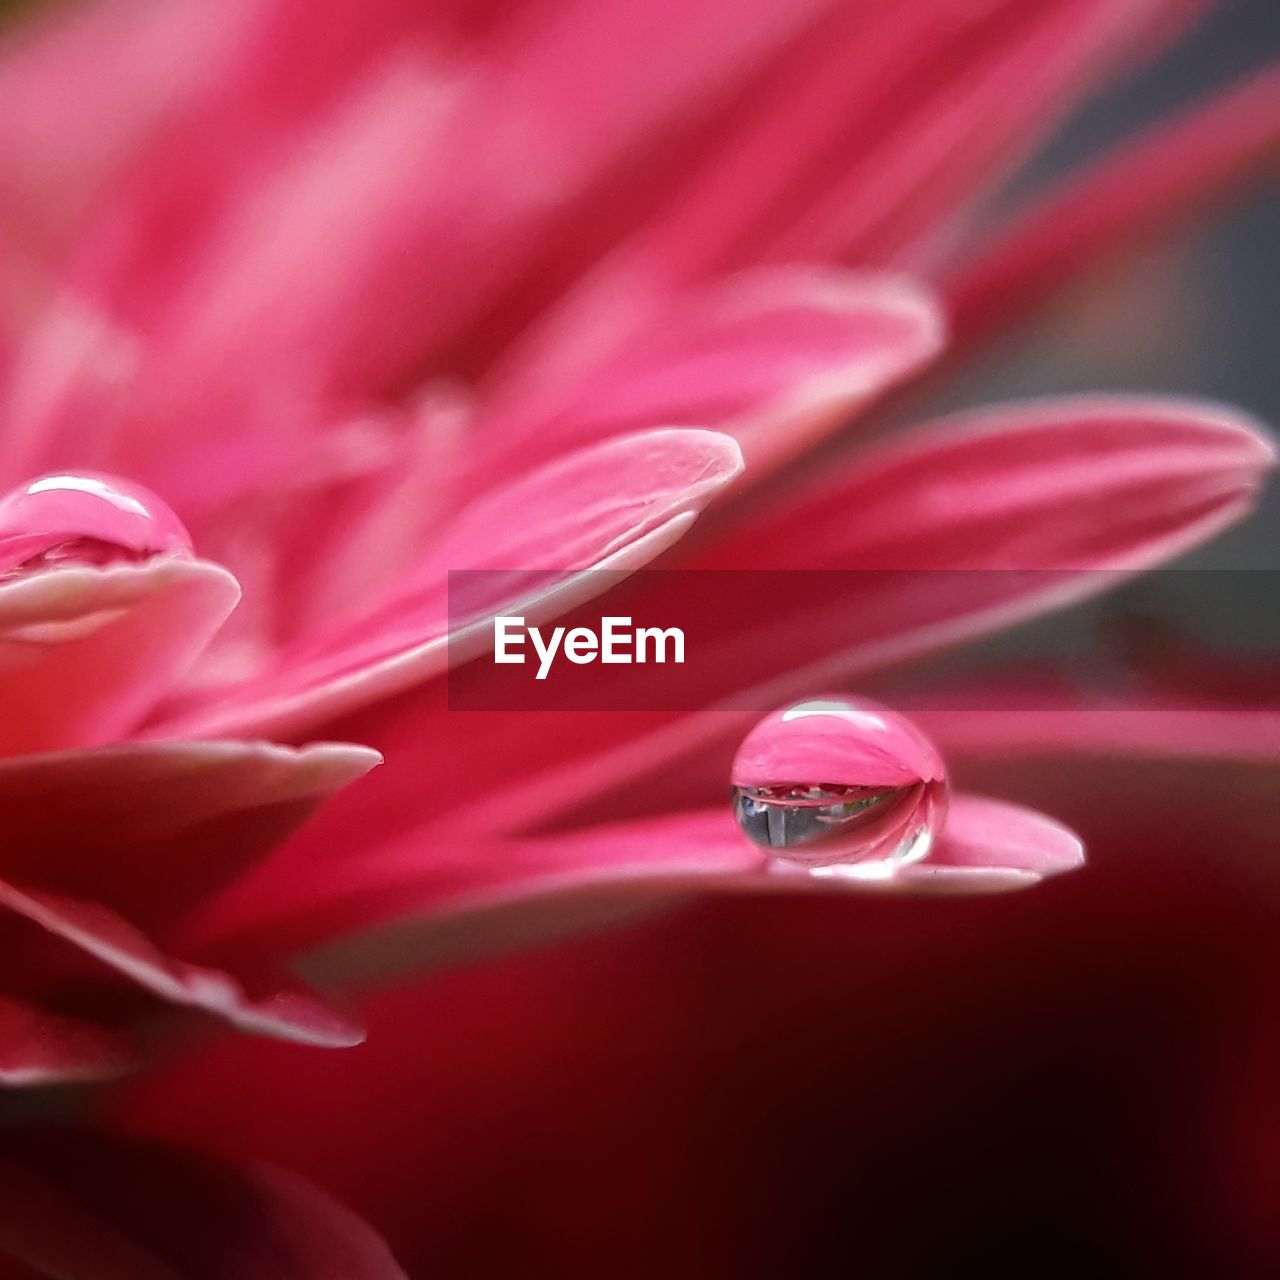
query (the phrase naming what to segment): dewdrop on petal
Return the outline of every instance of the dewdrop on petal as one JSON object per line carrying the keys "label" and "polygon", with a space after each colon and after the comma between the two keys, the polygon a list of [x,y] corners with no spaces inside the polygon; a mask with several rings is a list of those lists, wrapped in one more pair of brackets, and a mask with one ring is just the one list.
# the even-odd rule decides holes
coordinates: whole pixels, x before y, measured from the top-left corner
{"label": "dewdrop on petal", "polygon": [[746,736],[735,757],[731,772],[733,810],[740,828],[752,842],[769,852],[778,870],[805,870],[817,876],[868,878],[891,875],[894,868],[927,857],[948,805],[945,767],[936,749],[908,719],[882,705],[863,699],[831,696],[804,700],[769,714]]}

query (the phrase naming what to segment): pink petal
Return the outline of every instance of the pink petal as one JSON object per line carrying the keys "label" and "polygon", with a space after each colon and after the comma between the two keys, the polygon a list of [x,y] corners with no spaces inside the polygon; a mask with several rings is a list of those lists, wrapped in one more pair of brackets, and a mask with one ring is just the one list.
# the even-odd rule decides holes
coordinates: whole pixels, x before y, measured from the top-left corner
{"label": "pink petal", "polygon": [[819,433],[832,429],[933,356],[942,344],[942,319],[929,296],[905,281],[886,276],[847,274],[793,268],[745,274],[673,303],[656,321],[557,391],[521,380],[494,395],[505,396],[512,407],[484,425],[510,466],[527,465],[570,447],[657,422],[686,423],[730,432],[744,449],[750,481],[812,442]]}
{"label": "pink petal", "polygon": [[975,410],[902,435],[860,455],[856,469],[722,546],[706,562],[714,566],[787,567],[799,552],[818,554],[823,564],[878,569],[1112,569],[1145,567],[1196,545],[1240,515],[1275,464],[1275,447],[1256,423],[1232,408],[1193,401],[1140,396],[1098,395],[1048,399]]}
{"label": "pink petal", "polygon": [[[732,440],[716,432],[672,427],[640,431],[557,458],[542,469],[494,489],[464,510],[450,525],[417,576],[430,579],[448,567],[488,568],[575,569],[593,566],[617,556],[637,539],[683,514],[700,511],[743,467],[740,450]],[[505,467],[505,457],[499,455],[494,464]],[[514,510],[520,513],[519,521],[509,518]]]}
{"label": "pink petal", "polygon": [[[287,131],[251,184],[191,255],[172,254],[178,280],[156,312],[159,359],[170,385],[146,412],[152,416],[197,409],[218,375],[253,368],[266,380],[286,366],[311,391],[332,390],[363,396],[413,374],[429,350],[481,315],[526,269],[537,265],[559,222],[629,155],[646,147],[652,130],[706,112],[827,0],[807,0],[783,7],[757,0],[728,0],[692,7],[675,0],[654,0],[641,11],[621,0],[574,0],[570,4],[512,10],[457,54],[416,8],[407,6],[372,49],[348,10],[329,18],[328,36],[302,65],[305,89],[328,53],[331,100],[313,106],[309,129]],[[260,393],[249,383],[226,393],[226,408],[260,403]],[[341,55],[347,24],[363,58]],[[183,141],[198,150],[202,119],[197,115]],[[325,246],[327,270],[312,269],[317,245]],[[422,183],[422,172],[449,173],[449,182]],[[283,48],[291,33],[287,22],[273,34]],[[251,139],[262,129],[255,113],[246,124]],[[261,66],[250,84],[262,94]],[[214,119],[215,141],[229,141]]]}
{"label": "pink petal", "polygon": [[0,879],[0,908],[28,921],[87,957],[163,1000],[220,1017],[241,1030],[326,1047],[348,1047],[362,1042],[363,1031],[304,991],[275,979],[254,981],[252,988],[240,979],[213,968],[190,964],[166,955],[147,936],[102,904],[24,888]]}
{"label": "pink petal", "polygon": [[339,865],[317,866],[303,884],[295,874],[268,874],[212,906],[195,926],[206,938],[238,937],[248,921],[253,934],[285,941],[287,946],[350,933],[374,923],[410,919],[409,935],[396,941],[395,952],[409,962],[508,947],[511,939],[555,935],[567,922],[651,904],[715,884],[722,877],[758,873],[764,863],[759,851],[738,832],[726,808],[554,836],[539,840],[438,841],[414,832],[388,849],[372,847]]}
{"label": "pink petal", "polygon": [[321,1280],[407,1280],[383,1243],[365,1222],[325,1194],[293,1175],[261,1164],[230,1165],[183,1150],[102,1132],[36,1132],[13,1143],[0,1167],[0,1184],[6,1209],[0,1228],[0,1255],[24,1268],[22,1274],[63,1280]]}
{"label": "pink petal", "polygon": [[[940,48],[924,44],[911,74],[901,76],[901,58],[878,69],[888,82],[885,90],[863,108],[857,145],[828,158],[821,184],[811,179],[790,195],[789,218],[776,217],[753,249],[762,258],[841,255],[858,263],[914,264],[978,197],[990,188],[1096,84],[1126,44],[1142,37],[1158,4],[1119,6],[1094,0],[1052,0],[1038,5],[1001,5],[977,15],[967,11],[956,15],[966,25]],[[942,31],[929,33],[937,43]]]}
{"label": "pink petal", "polygon": [[1274,856],[1279,794],[1277,752],[1267,757],[1236,756],[1227,751],[1208,755],[1194,738],[1182,745],[1171,737],[1178,725],[1168,725],[1170,740],[1146,749],[1133,745],[1120,754],[1066,741],[1056,748],[1043,744],[1026,751],[1015,738],[1005,752],[964,755],[957,764],[967,783],[1037,808],[1048,804],[1081,834],[1090,852],[1091,869],[1158,886],[1166,878],[1171,885],[1186,873],[1220,884],[1235,882],[1237,895],[1273,905],[1280,882],[1280,865]]}
{"label": "pink petal", "polygon": [[1078,98],[1129,43],[1149,46],[1154,4],[1122,6],[1090,0],[1053,0],[1039,5],[997,4],[978,10],[946,4],[836,5],[807,27],[732,106],[731,124],[688,164],[691,179],[557,303],[514,357],[523,368],[574,353],[583,332],[615,338],[646,322],[672,290],[749,264],[835,258],[868,265],[901,264],[903,252],[952,233],[958,215]]}
{"label": "pink petal", "polygon": [[965,347],[981,339],[994,326],[1005,326],[1067,281],[1136,241],[1148,245],[1153,234],[1194,216],[1251,177],[1280,151],[1280,73],[1271,69],[1125,143],[1044,196],[1012,223],[976,260],[960,266],[948,289],[956,334]]}
{"label": "pink petal", "polygon": [[1084,862],[1084,849],[1078,835],[1037,811],[998,800],[964,794],[953,797],[942,833],[926,861],[902,867],[892,881],[873,882],[875,886],[911,892],[963,892],[1022,887],[1040,882],[1043,878],[1079,868]]}
{"label": "pink petal", "polygon": [[[20,266],[5,265],[8,278],[0,277],[0,341],[8,340],[0,386],[0,407],[6,426],[0,441],[0,474],[12,485],[69,464],[79,467],[104,464],[111,455],[115,433],[131,399],[133,374],[140,359],[135,340],[112,316],[65,288],[63,282],[20,260]],[[93,432],[86,431],[86,422],[93,422]]]}
{"label": "pink petal", "polygon": [[327,799],[363,775],[380,760],[377,753],[357,746],[328,744],[296,749],[255,742],[206,741],[139,744],[0,760],[0,829],[6,833],[0,856],[0,875],[29,887],[100,901],[145,930],[172,931],[187,911],[226,886],[262,860]]}
{"label": "pink petal", "polygon": [[[175,47],[158,60],[166,67],[171,103],[160,129],[152,130],[130,157],[80,245],[76,265],[81,283],[138,322],[168,301],[236,208],[270,189],[294,149],[342,114],[344,100],[359,99],[361,82],[378,79],[377,68],[414,41],[447,44],[448,15],[444,5],[421,6],[410,0],[367,0],[356,20],[347,7],[336,0],[315,0],[303,9],[281,0],[228,0],[195,15],[184,11],[176,24]],[[217,60],[206,74],[174,76],[177,62],[208,60],[211,47]],[[123,70],[136,79],[152,67],[137,68],[122,59]],[[284,65],[279,50],[290,50]]]}
{"label": "pink petal", "polygon": [[[450,658],[448,575],[453,570],[494,570],[469,582],[477,592],[466,612],[477,634],[488,617],[507,608],[523,607],[530,619],[589,597],[622,574],[641,566],[678,539],[703,507],[741,471],[741,453],[732,438],[713,432],[670,428],[621,437],[567,456],[486,494],[461,513],[388,603],[317,645],[282,655],[279,672],[213,703],[176,713],[153,733],[220,733],[251,725],[256,732],[296,733],[303,725],[404,688],[444,669]],[[453,625],[460,610],[455,599]]]}
{"label": "pink petal", "polygon": [[1049,756],[1068,751],[1119,762],[1130,756],[1153,758],[1256,761],[1280,761],[1280,710],[1219,705],[1207,698],[1201,706],[1190,705],[1186,697],[1164,708],[1150,696],[1137,701],[1084,699],[1070,691],[1015,686],[1009,688],[960,689],[919,714],[920,721],[950,754],[973,760]]}
{"label": "pink petal", "polygon": [[227,571],[209,563],[161,557],[147,563],[106,569],[57,569],[0,585],[0,686],[4,692],[5,714],[0,724],[0,755],[91,745],[120,737],[152,709],[196,658],[237,603],[239,588]]}
{"label": "pink petal", "polygon": [[[1083,863],[1082,845],[1070,831],[1040,814],[1011,804],[958,795],[934,850],[925,862],[898,869],[893,878],[835,880],[805,875],[769,875],[765,857],[737,828],[727,806],[515,841],[460,842],[415,832],[392,847],[313,869],[303,885],[294,877],[266,877],[212,908],[196,927],[211,937],[241,931],[293,947],[396,920],[402,926],[374,949],[380,978],[401,968],[446,963],[592,925],[694,893],[885,892],[918,893],[988,892],[1023,887]],[[327,963],[351,980],[351,963],[359,964],[364,945],[358,937],[349,948],[336,948]]]}
{"label": "pink petal", "polygon": [[124,0],[47,10],[25,29],[8,35],[0,76],[0,190],[25,243],[44,252],[61,249],[119,170],[221,69],[238,33],[226,12],[245,7],[232,0],[214,10],[196,0],[176,0],[159,6]]}
{"label": "pink petal", "polygon": [[360,1039],[359,1030],[253,964],[235,963],[236,977],[217,968],[217,955],[192,965],[172,955],[192,953],[183,937],[182,918],[259,862],[313,811],[322,799],[354,780],[378,760],[375,752],[332,744],[299,751],[262,744],[210,743],[141,745],[0,761],[0,823],[10,836],[0,860],[0,906],[43,931],[10,939],[6,952],[19,967],[10,978],[40,1001],[78,983],[98,984],[115,974],[154,997],[216,1014],[247,1030],[324,1044],[351,1044]]}
{"label": "pink petal", "polygon": [[57,1015],[5,996],[0,996],[0,1087],[37,1086],[98,1079],[118,1075],[132,1064],[132,1046],[119,1032]]}

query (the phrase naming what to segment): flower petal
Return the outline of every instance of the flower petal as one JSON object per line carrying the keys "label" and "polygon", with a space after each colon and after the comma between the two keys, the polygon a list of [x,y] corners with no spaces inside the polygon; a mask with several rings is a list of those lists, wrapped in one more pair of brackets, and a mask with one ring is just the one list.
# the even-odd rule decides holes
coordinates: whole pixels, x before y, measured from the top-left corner
{"label": "flower petal", "polygon": [[[961,27],[949,34],[936,12],[919,13],[916,49],[868,70],[869,92],[856,121],[861,133],[825,157],[824,182],[805,172],[790,197],[789,218],[768,221],[751,246],[756,256],[786,259],[797,254],[847,258],[864,264],[919,264],[962,215],[1114,67],[1123,51],[1148,36],[1155,4],[1116,5],[1085,0],[1051,0],[1037,5],[996,5],[981,13],[968,10],[947,15]],[[914,74],[899,71],[907,57]]]}
{"label": "flower petal", "polygon": [[[550,390],[526,378],[493,393],[511,405],[483,425],[509,466],[529,465],[567,448],[656,422],[683,422],[731,433],[743,448],[750,482],[834,427],[932,357],[943,343],[943,319],[928,293],[893,276],[790,268],[746,273],[674,302],[657,320],[581,374]],[[536,377],[546,379],[549,371],[539,366]]]}
{"label": "flower petal", "polygon": [[1065,692],[1020,690],[1015,708],[1002,707],[991,689],[981,688],[968,696],[961,694],[950,709],[942,703],[918,714],[933,739],[945,744],[947,752],[973,761],[1050,756],[1065,752],[1121,761],[1129,757],[1280,762],[1280,711],[1216,705],[1209,701],[1199,708],[1182,701],[1165,709],[1145,699],[1135,704],[1120,699],[1101,704]]}
{"label": "flower petal", "polygon": [[[105,187],[164,125],[224,67],[239,31],[226,12],[244,5],[228,3],[214,11],[194,0],[178,0],[161,6],[102,0],[94,4],[47,10],[16,36],[10,32],[0,72],[0,184],[7,212],[27,242],[45,252],[61,248],[72,232],[78,231]],[[77,86],[74,96],[63,92],[68,83]]]}
{"label": "flower petal", "polygon": [[966,348],[997,327],[1005,326],[1069,280],[1140,238],[1145,246],[1153,234],[1196,214],[1257,173],[1280,149],[1280,74],[1273,68],[1123,144],[1042,197],[1018,218],[974,261],[964,262],[947,288],[957,340]]}
{"label": "flower petal", "polygon": [[218,1015],[247,1030],[325,1044],[351,1044],[361,1038],[358,1030],[263,969],[261,962],[240,958],[224,973],[219,955],[201,954],[198,965],[174,957],[193,953],[183,934],[183,918],[270,853],[323,799],[363,774],[379,757],[363,748],[329,745],[297,750],[252,743],[143,744],[0,761],[0,825],[7,833],[0,859],[0,908],[36,928],[7,942],[11,978],[28,1000],[58,1006],[83,986],[98,987],[108,980],[122,987],[113,1005],[141,1004],[141,993]]}
{"label": "flower petal", "polygon": [[132,1064],[132,1047],[124,1036],[117,1031],[53,1014],[38,1007],[0,995],[0,1088],[18,1086],[38,1086],[99,1079],[118,1075]]}
{"label": "flower petal", "polygon": [[348,744],[322,744],[296,749],[257,742],[208,741],[137,744],[0,760],[0,828],[5,834],[0,856],[0,876],[35,889],[100,901],[145,930],[173,930],[183,914],[261,861],[328,798],[361,777],[380,760],[376,752]]}
{"label": "flower petal", "polygon": [[669,296],[709,278],[763,262],[841,260],[866,266],[919,267],[942,242],[954,239],[964,213],[1025,150],[1124,53],[1152,54],[1152,18],[1169,18],[1164,4],[1115,5],[1087,0],[1047,0],[1043,4],[999,3],[978,10],[946,4],[833,5],[807,27],[730,108],[731,119],[707,147],[693,150],[685,184],[644,218],[621,223],[631,233],[548,306],[513,358],[520,368],[577,360],[584,341],[597,350],[660,315]]}
{"label": "flower petal", "polygon": [[0,682],[6,711],[0,723],[0,756],[98,744],[122,736],[157,704],[201,651],[236,604],[240,592],[233,577],[215,564],[165,557],[141,564],[103,570],[74,568],[52,570],[0,585]]}
{"label": "flower petal", "polygon": [[469,582],[481,592],[467,601],[466,622],[477,638],[487,618],[507,608],[522,607],[532,618],[591,596],[617,578],[647,562],[681,536],[698,513],[743,467],[738,445],[726,434],[668,427],[620,437],[570,455],[489,492],[465,510],[386,604],[324,640],[282,655],[277,672],[202,706],[178,709],[152,732],[206,734],[244,730],[296,734],[302,726],[403,688],[441,670],[458,656],[458,601],[450,602],[450,572],[489,569]]}
{"label": "flower petal", "polygon": [[902,867],[892,879],[873,883],[873,887],[897,888],[907,892],[963,892],[1022,887],[1040,882],[1043,878],[1079,868],[1084,862],[1084,845],[1073,832],[1039,812],[999,800],[964,794],[953,797],[942,833],[925,861]]}
{"label": "flower petal", "polygon": [[[526,269],[535,268],[562,219],[597,194],[596,185],[649,144],[652,130],[704,112],[829,0],[800,0],[783,7],[757,0],[721,0],[692,8],[675,0],[652,0],[642,12],[623,0],[574,0],[467,19],[485,38],[430,29],[454,25],[427,7],[404,4],[391,20],[377,14],[381,48],[373,48],[349,10],[336,5],[325,15],[275,23],[265,48],[303,46],[299,92],[315,95],[314,79],[332,91],[268,153],[256,179],[191,254],[179,255],[182,288],[160,310],[158,369],[176,371],[169,411],[198,411],[220,371],[256,369],[261,377],[220,395],[262,403],[255,381],[270,385],[284,367],[312,389],[365,397],[414,375],[429,350],[478,320]],[[257,52],[253,90],[267,99],[262,116],[296,109],[279,87],[280,65]],[[198,115],[179,140],[190,153],[203,121]],[[227,146],[240,140],[214,121],[213,136]],[[255,140],[262,128],[255,114],[240,131]],[[313,270],[316,246],[326,249],[327,271]],[[449,182],[422,183],[422,172],[449,173]],[[254,425],[275,430],[268,413]],[[345,57],[348,42],[364,56]]]}
{"label": "flower petal", "polygon": [[[1080,839],[1055,822],[1030,809],[964,794],[956,798],[928,861],[897,869],[892,877],[873,879],[768,874],[768,859],[739,832],[726,806],[520,840],[453,843],[414,833],[392,847],[312,869],[304,884],[296,876],[267,878],[213,907],[198,927],[212,936],[244,927],[297,949],[321,937],[355,933],[371,925],[401,924],[372,949],[380,980],[398,971],[499,951],[696,894],[724,892],[977,893],[1024,887],[1083,863]],[[320,962],[325,971],[348,981],[367,960],[368,942],[359,937],[331,948]]]}
{"label": "flower petal", "polygon": [[994,790],[1033,807],[1050,804],[1083,836],[1094,868],[1105,858],[1113,871],[1154,882],[1192,870],[1206,877],[1237,881],[1243,890],[1259,897],[1261,906],[1280,902],[1280,863],[1274,855],[1280,776],[1280,756],[1263,759],[1205,755],[1194,739],[1181,749],[1169,742],[1151,750],[1127,750],[1123,757],[1079,749],[1070,743],[1026,753],[1015,740],[1004,754],[965,759],[957,766],[968,784]]}
{"label": "flower petal", "polygon": [[131,981],[140,989],[169,1002],[215,1015],[244,1031],[328,1047],[348,1047],[362,1042],[363,1031],[309,994],[281,980],[256,980],[252,985],[219,970],[171,958],[122,917],[101,904],[24,888],[0,879],[0,908],[30,922],[83,955]]}
{"label": "flower petal", "polygon": [[1239,514],[1276,463],[1275,446],[1255,421],[1225,405],[1150,396],[1094,395],[1013,403],[959,414],[891,439],[867,451],[827,488],[792,502],[778,517],[761,519],[740,537],[722,543],[706,561],[712,567],[787,567],[799,551],[817,554],[824,565],[892,569],[1114,569],[1143,567],[1195,546]]}
{"label": "flower petal", "polygon": [[351,1211],[297,1177],[262,1164],[231,1165],[179,1149],[111,1134],[62,1130],[28,1134],[10,1144],[0,1170],[5,1210],[0,1227],[0,1255],[24,1267],[23,1274],[61,1280],[333,1280],[406,1280],[382,1240]]}

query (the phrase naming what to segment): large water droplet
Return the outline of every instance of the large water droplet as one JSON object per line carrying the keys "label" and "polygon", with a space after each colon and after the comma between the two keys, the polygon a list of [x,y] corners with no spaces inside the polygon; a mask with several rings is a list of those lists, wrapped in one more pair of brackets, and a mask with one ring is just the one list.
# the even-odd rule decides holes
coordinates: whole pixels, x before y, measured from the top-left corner
{"label": "large water droplet", "polygon": [[946,811],[947,787],[942,759],[923,734],[901,715],[871,701],[842,697],[825,697],[802,701],[770,714],[744,739],[731,768],[735,818],[748,838],[771,853],[780,864],[801,867],[816,875],[844,875],[866,878],[890,875],[894,867],[926,857]]}
{"label": "large water droplet", "polygon": [[13,489],[0,500],[0,581],[56,568],[140,562],[159,555],[189,555],[193,546],[189,535],[170,507],[144,487],[100,473],[62,473],[43,476]]}

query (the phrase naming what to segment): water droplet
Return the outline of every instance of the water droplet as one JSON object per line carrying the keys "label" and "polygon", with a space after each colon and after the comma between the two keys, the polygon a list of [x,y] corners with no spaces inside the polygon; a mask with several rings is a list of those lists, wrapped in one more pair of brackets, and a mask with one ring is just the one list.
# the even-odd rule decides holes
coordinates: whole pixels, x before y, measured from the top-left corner
{"label": "water droplet", "polygon": [[189,535],[170,507],[144,487],[99,473],[62,473],[43,476],[13,489],[0,500],[0,581],[56,568],[137,563],[159,555],[189,555],[192,547]]}
{"label": "water droplet", "polygon": [[802,868],[815,875],[873,878],[891,874],[894,867],[926,857],[946,811],[947,789],[944,764],[935,749],[907,718],[868,700],[835,696],[805,700],[770,714],[746,736],[733,762],[732,775],[734,813],[742,830],[752,842],[768,850],[780,868]]}

